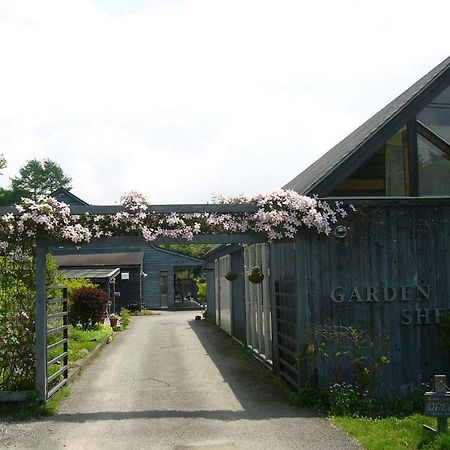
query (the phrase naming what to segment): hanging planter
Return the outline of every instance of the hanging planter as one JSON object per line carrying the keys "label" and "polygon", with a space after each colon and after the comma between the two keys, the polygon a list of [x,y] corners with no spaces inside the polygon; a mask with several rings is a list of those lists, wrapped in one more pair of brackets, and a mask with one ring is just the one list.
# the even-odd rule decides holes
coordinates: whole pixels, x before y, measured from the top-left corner
{"label": "hanging planter", "polygon": [[264,278],[264,274],[259,266],[253,266],[247,273],[247,277],[248,279],[251,283],[258,284],[262,282]]}
{"label": "hanging planter", "polygon": [[233,281],[236,280],[238,276],[237,273],[230,271],[223,276],[229,281]]}

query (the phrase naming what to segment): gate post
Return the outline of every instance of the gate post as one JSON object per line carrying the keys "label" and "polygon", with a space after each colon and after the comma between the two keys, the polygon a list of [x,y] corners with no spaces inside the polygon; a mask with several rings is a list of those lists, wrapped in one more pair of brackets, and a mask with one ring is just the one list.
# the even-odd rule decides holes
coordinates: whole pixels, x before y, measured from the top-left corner
{"label": "gate post", "polygon": [[43,239],[38,239],[36,245],[35,273],[36,279],[36,294],[35,317],[35,325],[36,345],[35,349],[36,369],[36,388],[40,400],[47,401],[47,310],[47,291],[46,280],[47,276],[46,263],[46,254],[47,248],[46,243]]}

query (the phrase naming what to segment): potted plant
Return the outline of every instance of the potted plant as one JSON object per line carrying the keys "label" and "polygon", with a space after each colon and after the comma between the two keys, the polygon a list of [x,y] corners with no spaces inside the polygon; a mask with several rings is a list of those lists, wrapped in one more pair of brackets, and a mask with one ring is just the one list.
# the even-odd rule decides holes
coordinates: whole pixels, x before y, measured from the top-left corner
{"label": "potted plant", "polygon": [[198,277],[196,281],[197,281],[198,284],[205,284],[206,282],[206,278],[203,276],[199,276],[201,277]]}
{"label": "potted plant", "polygon": [[252,283],[257,284],[262,282],[264,278],[264,275],[261,268],[258,266],[254,266],[247,271],[247,276],[248,280]]}
{"label": "potted plant", "polygon": [[117,314],[113,313],[111,315],[110,313],[109,320],[112,328],[116,327],[119,319],[119,316]]}
{"label": "potted plant", "polygon": [[232,281],[236,280],[238,276],[237,273],[236,273],[232,271],[228,271],[224,276],[228,281]]}

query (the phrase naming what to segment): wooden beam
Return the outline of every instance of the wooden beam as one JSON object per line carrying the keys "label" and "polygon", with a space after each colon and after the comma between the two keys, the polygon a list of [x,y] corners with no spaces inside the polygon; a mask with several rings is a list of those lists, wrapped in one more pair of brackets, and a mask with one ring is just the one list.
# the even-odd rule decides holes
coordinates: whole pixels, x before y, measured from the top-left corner
{"label": "wooden beam", "polygon": [[373,190],[380,191],[385,191],[385,179],[348,179],[343,182],[339,187],[338,185],[338,190],[344,190],[342,191],[348,190],[353,191],[351,190],[373,191]]}
{"label": "wooden beam", "polygon": [[267,242],[267,240],[264,234],[232,234],[202,235],[196,235],[191,241],[181,238],[176,238],[160,237],[153,241],[149,242],[145,241],[144,238],[137,236],[129,236],[109,237],[93,239],[88,243],[53,243],[52,248],[74,248],[78,247],[89,248],[98,248],[114,246],[133,247],[139,247],[147,245],[174,244],[196,244],[200,243],[215,244],[238,243],[247,244]]}
{"label": "wooden beam", "polygon": [[417,132],[424,138],[430,142],[440,150],[444,152],[448,156],[450,156],[450,145],[447,141],[443,139],[431,129],[429,128],[419,121],[417,121]]}
{"label": "wooden beam", "polygon": [[[147,213],[168,214],[173,212],[179,214],[206,213],[235,214],[236,213],[254,213],[258,211],[259,207],[254,204],[175,204],[173,205],[149,205]],[[119,212],[125,212],[129,210],[123,206],[102,206],[90,205],[86,206],[82,205],[70,205],[71,213],[77,215],[81,215],[87,213],[94,215],[102,215],[115,214]],[[0,215],[12,213],[17,216],[18,212],[14,206],[8,206],[6,207],[0,207]]]}
{"label": "wooden beam", "polygon": [[36,275],[36,294],[35,317],[36,327],[35,325],[36,341],[35,353],[36,361],[36,388],[40,401],[47,401],[47,294],[46,279],[47,275],[46,270],[46,260],[47,242],[38,238],[37,244],[35,265]]}
{"label": "wooden beam", "polygon": [[409,174],[410,188],[410,195],[413,197],[419,197],[419,184],[418,161],[417,131],[417,123],[415,117],[407,123],[408,145]]}

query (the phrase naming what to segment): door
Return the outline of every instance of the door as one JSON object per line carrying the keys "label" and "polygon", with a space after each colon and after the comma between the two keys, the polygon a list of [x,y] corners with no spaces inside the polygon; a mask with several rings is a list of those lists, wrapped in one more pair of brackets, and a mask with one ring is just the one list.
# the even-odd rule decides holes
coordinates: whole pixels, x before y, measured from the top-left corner
{"label": "door", "polygon": [[244,247],[244,263],[246,271],[255,266],[261,267],[264,277],[261,283],[255,284],[250,282],[246,276],[245,280],[246,316],[247,344],[261,357],[271,363],[272,361],[272,335],[271,308],[269,282],[269,250],[267,244],[257,244]]}
{"label": "door", "polygon": [[161,271],[160,274],[160,296],[161,308],[167,308],[168,306],[168,272],[166,271]]}
{"label": "door", "polygon": [[216,312],[218,309],[219,319],[215,321],[226,332],[231,335],[232,333],[232,309],[231,286],[231,282],[226,279],[225,276],[231,269],[231,258],[229,254],[216,260]]}

